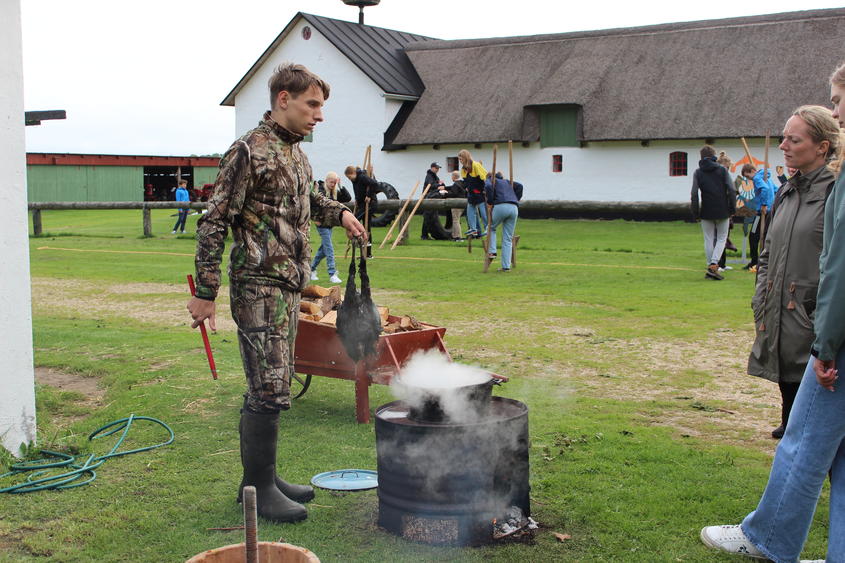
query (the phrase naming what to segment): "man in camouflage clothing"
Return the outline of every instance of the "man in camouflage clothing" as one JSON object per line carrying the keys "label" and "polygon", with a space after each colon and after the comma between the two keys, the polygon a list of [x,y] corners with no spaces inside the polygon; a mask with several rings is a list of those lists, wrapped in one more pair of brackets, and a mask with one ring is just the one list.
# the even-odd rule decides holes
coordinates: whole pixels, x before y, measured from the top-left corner
{"label": "man in camouflage clothing", "polygon": [[206,319],[215,330],[215,300],[220,284],[220,266],[228,227],[233,235],[229,268],[231,313],[238,327],[238,339],[248,386],[241,415],[240,435],[243,476],[238,499],[244,486],[256,486],[258,515],[281,523],[306,519],[307,511],[300,503],[313,499],[312,487],[287,483],[276,475],[276,446],[280,411],[290,409],[290,381],[294,366],[293,350],[296,334],[300,296],[310,277],[309,220],[313,217],[325,226],[344,226],[349,237],[365,238],[364,228],[346,207],[319,194],[313,187],[311,167],[299,144],[323,118],[321,109],[329,94],[329,85],[301,65],[286,64],[277,68],[270,80],[271,111],[266,112],[258,126],[233,143],[221,160],[220,170],[208,203],[208,211],[197,224],[196,295],[187,305],[196,327]]}

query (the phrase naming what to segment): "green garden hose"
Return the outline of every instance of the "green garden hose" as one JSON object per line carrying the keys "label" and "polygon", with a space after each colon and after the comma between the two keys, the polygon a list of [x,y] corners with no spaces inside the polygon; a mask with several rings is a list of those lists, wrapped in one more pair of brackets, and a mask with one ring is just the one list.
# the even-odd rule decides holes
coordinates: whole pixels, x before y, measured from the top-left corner
{"label": "green garden hose", "polygon": [[[101,466],[107,459],[141,452],[172,444],[175,436],[171,428],[163,421],[150,417],[133,415],[114,421],[97,429],[88,436],[89,440],[101,438],[123,431],[116,443],[107,454],[100,456],[88,455],[84,462],[79,462],[85,455],[76,457],[66,454],[49,450],[41,450],[43,458],[10,465],[10,471],[0,475],[0,480],[29,473],[24,482],[0,489],[0,493],[20,494],[44,490],[60,490],[83,486],[93,481],[96,477],[95,469]],[[161,443],[125,451],[117,451],[126,438],[133,423],[139,420],[146,420],[162,426],[169,434],[168,440]],[[52,469],[62,467],[70,469],[60,474],[45,476]]]}

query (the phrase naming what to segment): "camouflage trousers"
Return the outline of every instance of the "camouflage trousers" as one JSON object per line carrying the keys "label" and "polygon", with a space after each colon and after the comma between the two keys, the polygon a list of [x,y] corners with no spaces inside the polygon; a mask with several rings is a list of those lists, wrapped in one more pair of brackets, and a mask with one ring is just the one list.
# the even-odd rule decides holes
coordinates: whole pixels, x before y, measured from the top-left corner
{"label": "camouflage trousers", "polygon": [[230,299],[232,316],[238,328],[238,340],[247,383],[246,404],[254,413],[273,413],[290,408],[290,383],[294,368],[294,354],[300,297],[300,292],[292,292],[279,287],[244,283],[232,283],[230,287]]}

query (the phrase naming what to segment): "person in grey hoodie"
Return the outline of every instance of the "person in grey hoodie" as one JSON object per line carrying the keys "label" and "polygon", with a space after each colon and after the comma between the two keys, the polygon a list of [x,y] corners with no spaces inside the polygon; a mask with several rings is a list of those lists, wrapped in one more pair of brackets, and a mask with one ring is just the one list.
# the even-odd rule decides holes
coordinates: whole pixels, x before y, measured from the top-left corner
{"label": "person in grey hoodie", "polygon": [[822,249],[825,202],[834,182],[834,176],[827,164],[838,155],[841,146],[839,126],[829,109],[819,106],[802,106],[797,109],[786,123],[780,147],[787,165],[798,170],[779,191],[766,233],[764,249],[759,255],[756,289],[752,302],[755,321],[756,337],[748,362],[748,373],[778,383],[782,395],[781,425],[772,431],[773,438],[782,438],[793,402],[806,367],[813,336],[813,324],[819,275],[819,257]]}
{"label": "person in grey hoodie", "polygon": [[[705,274],[707,278],[718,280],[724,279],[719,270],[719,262],[725,247],[729,230],[729,222],[736,209],[736,194],[728,170],[716,162],[716,151],[711,145],[705,145],[700,152],[701,158],[698,169],[694,172],[691,194],[691,210],[694,220],[700,220],[704,239],[705,252],[708,265]],[[701,197],[699,202],[699,192]]]}

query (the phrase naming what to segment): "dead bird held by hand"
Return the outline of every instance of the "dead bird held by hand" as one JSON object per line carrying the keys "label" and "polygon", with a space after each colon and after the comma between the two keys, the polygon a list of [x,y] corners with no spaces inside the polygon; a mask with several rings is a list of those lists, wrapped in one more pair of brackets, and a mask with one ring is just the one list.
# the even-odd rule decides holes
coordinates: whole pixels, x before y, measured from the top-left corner
{"label": "dead bird held by hand", "polygon": [[350,265],[344,299],[337,313],[337,332],[350,358],[357,363],[363,358],[375,355],[379,335],[382,329],[380,316],[376,307],[371,298],[370,283],[366,267],[366,259],[362,248],[359,260],[359,267],[361,283],[361,289],[360,294],[356,287],[355,249],[357,245],[353,241],[352,259]]}

